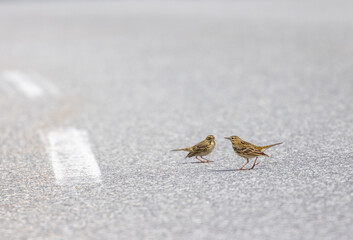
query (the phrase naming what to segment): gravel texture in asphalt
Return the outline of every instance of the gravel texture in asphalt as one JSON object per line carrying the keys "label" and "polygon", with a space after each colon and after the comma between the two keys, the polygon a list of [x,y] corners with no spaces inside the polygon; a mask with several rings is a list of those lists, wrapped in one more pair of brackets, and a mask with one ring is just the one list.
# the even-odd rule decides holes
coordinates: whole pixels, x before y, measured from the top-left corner
{"label": "gravel texture in asphalt", "polygon": [[[0,234],[2,239],[272,239],[353,240],[353,151],[353,18],[351,1],[297,1],[178,2],[107,2],[0,3]],[[54,173],[48,137],[51,132],[74,127],[86,132],[90,147],[101,173],[100,182],[92,182],[84,177],[82,183],[68,182],[59,185]],[[253,171],[233,171],[245,164],[245,159],[236,156],[229,141],[223,138],[234,134],[257,145],[266,145],[279,142],[285,143],[265,151],[271,158],[261,158]],[[202,164],[193,159],[184,159],[185,152],[169,152],[173,148],[188,147],[202,140],[209,134],[216,136],[216,148],[209,157],[214,163]],[[27,96],[16,81],[7,79],[8,70],[17,73],[41,88],[43,93],[33,97]]]}

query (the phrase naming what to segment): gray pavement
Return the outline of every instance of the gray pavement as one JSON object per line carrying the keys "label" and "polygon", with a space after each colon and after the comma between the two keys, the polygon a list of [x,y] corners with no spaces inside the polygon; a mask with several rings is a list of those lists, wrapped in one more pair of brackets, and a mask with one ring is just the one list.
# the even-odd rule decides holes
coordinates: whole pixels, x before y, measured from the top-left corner
{"label": "gray pavement", "polygon": [[[130,2],[18,3],[4,2],[0,4],[0,73],[11,70],[25,74],[45,90],[41,97],[30,98],[0,78],[0,239],[315,239],[353,239],[353,233],[353,152],[353,26],[352,3],[348,1],[295,2],[283,1],[237,1],[233,2]],[[74,127],[88,131],[91,147],[102,174],[100,183],[57,184],[44,136],[50,131],[65,127]],[[267,150],[271,158],[260,158],[260,163],[254,171],[234,171],[246,161],[234,154],[229,142],[222,137],[237,135],[260,146],[283,141],[283,145]],[[185,154],[168,150],[193,145],[209,134],[215,134],[217,147],[209,157],[214,163],[200,164],[193,159],[184,159]]]}

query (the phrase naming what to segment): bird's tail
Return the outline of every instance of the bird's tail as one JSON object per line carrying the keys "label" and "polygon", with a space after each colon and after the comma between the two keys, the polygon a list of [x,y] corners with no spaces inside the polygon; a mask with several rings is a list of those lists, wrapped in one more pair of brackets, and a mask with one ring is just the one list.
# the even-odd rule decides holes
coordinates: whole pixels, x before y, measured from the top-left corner
{"label": "bird's tail", "polygon": [[261,151],[263,151],[271,147],[282,144],[283,142],[279,143],[278,143],[270,145],[265,146],[261,146]]}
{"label": "bird's tail", "polygon": [[185,148],[181,149],[176,149],[170,151],[191,151],[191,148]]}

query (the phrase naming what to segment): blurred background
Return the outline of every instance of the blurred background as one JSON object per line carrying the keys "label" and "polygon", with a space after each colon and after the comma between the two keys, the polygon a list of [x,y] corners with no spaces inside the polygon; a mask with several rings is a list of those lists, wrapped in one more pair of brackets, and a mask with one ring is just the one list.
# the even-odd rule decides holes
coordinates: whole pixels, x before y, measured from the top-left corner
{"label": "blurred background", "polygon": [[[325,1],[118,1],[0,1],[0,232],[4,239],[292,239],[352,239],[353,207],[352,171],[353,101],[353,2],[347,0]],[[48,139],[53,131],[75,128],[85,132],[100,175],[100,181],[91,181],[87,175],[75,183],[58,181]],[[235,154],[230,143],[222,138],[236,135],[259,146],[284,141],[286,143],[267,152],[272,158],[261,159],[257,170],[233,172],[246,162]],[[194,159],[184,159],[183,153],[169,153],[170,149],[190,147],[210,134],[215,135],[217,147],[209,157],[215,163],[194,165]],[[76,157],[65,156],[66,162],[76,162]]]}

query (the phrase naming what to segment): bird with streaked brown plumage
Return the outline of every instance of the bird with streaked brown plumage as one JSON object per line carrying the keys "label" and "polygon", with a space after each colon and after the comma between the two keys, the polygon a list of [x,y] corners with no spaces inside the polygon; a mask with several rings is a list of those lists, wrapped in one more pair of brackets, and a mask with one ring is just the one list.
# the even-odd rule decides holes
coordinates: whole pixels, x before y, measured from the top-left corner
{"label": "bird with streaked brown plumage", "polygon": [[[205,158],[204,157],[212,152],[215,146],[215,138],[213,135],[209,135],[204,140],[197,144],[189,148],[177,149],[171,151],[187,151],[189,152],[187,156],[184,158],[189,158],[194,157],[198,160],[203,163],[214,162]],[[200,157],[204,160],[202,160],[197,157]]]}
{"label": "bird with streaked brown plumage", "polygon": [[230,137],[225,137],[225,139],[227,139],[231,141],[234,151],[240,156],[246,159],[247,161],[239,170],[247,170],[243,168],[249,163],[249,159],[254,158],[256,158],[254,163],[252,167],[248,170],[254,169],[254,168],[257,164],[256,162],[259,156],[264,156],[269,157],[268,155],[264,153],[264,150],[277,145],[282,144],[283,143],[278,143],[270,145],[264,146],[257,146],[241,139],[240,137],[236,136],[232,136]]}

